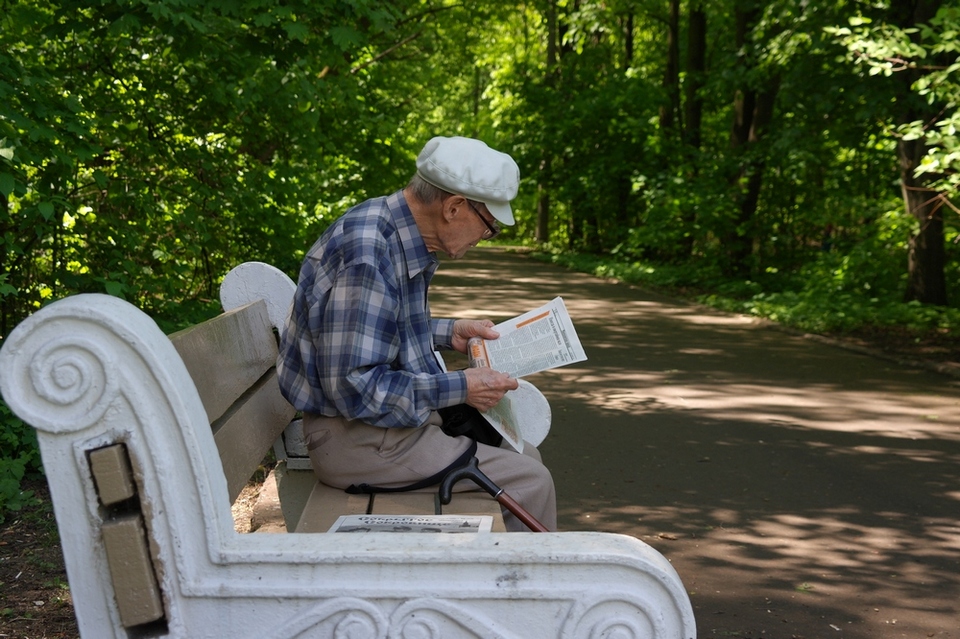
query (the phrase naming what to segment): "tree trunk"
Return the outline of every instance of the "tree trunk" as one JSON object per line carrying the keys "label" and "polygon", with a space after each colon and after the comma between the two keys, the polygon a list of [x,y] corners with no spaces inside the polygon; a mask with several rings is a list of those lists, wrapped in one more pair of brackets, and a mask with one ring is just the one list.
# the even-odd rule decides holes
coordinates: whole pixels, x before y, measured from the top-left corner
{"label": "tree trunk", "polygon": [[698,91],[703,87],[706,68],[706,16],[701,3],[697,2],[691,7],[688,19],[688,36],[686,58],[686,74],[684,84],[685,97],[684,106],[684,133],[686,143],[694,149],[699,149],[701,142],[701,132],[703,100]]}
{"label": "tree trunk", "polygon": [[622,27],[624,42],[624,55],[622,67],[624,71],[630,68],[633,59],[635,42],[634,31],[634,17],[631,12],[623,19]]}
{"label": "tree trunk", "polygon": [[946,254],[941,195],[926,186],[926,180],[915,177],[915,172],[927,150],[926,146],[922,140],[900,141],[898,145],[902,194],[907,213],[915,219],[919,226],[918,231],[908,239],[908,275],[905,301],[917,301],[926,304],[947,306],[947,291],[945,275]]}
{"label": "tree trunk", "polygon": [[[684,93],[682,129],[691,168],[689,179],[696,181],[699,176],[698,164],[700,157],[699,151],[702,141],[702,124],[703,98],[700,91],[704,83],[706,67],[706,15],[699,1],[691,1],[688,17],[685,78],[683,85]],[[694,202],[687,202],[680,215],[685,233],[678,243],[677,256],[682,261],[688,260],[693,253],[696,245],[697,211]]]}
{"label": "tree trunk", "polygon": [[[616,173],[614,187],[617,199],[616,222],[618,229],[614,234],[616,243],[624,238],[620,231],[630,228],[635,221],[631,219],[630,208],[632,185],[631,175],[633,168],[626,162],[621,164]],[[629,13],[621,19],[623,38],[623,58],[622,71],[625,75],[632,64],[634,53],[634,15]]]}
{"label": "tree trunk", "polygon": [[551,199],[549,185],[551,175],[552,163],[551,158],[544,152],[539,169],[538,197],[537,202],[537,213],[535,235],[536,242],[545,243],[549,241],[550,229],[550,213]]}
{"label": "tree trunk", "polygon": [[679,12],[680,0],[670,0],[670,4],[667,33],[667,58],[663,81],[663,86],[668,102],[660,107],[660,130],[667,131],[674,129],[676,125],[676,118],[680,108],[679,102],[680,98],[679,77]]}
{"label": "tree trunk", "polygon": [[[544,145],[541,158],[538,182],[538,194],[535,238],[537,242],[544,243],[549,242],[551,210],[550,185],[552,166],[552,160],[549,149]],[[558,52],[557,11],[556,0],[549,0],[547,8],[547,66],[546,70],[548,87],[555,91],[556,87],[557,64]]]}
{"label": "tree trunk", "polygon": [[[734,119],[731,130],[731,148],[740,158],[740,168],[733,177],[732,185],[736,194],[737,212],[733,227],[726,234],[724,242],[727,254],[726,272],[730,275],[745,276],[755,269],[751,261],[756,239],[753,222],[756,215],[762,186],[765,163],[752,149],[762,138],[773,117],[775,103],[779,87],[779,79],[775,77],[767,80],[759,91],[746,83],[736,93],[734,99]],[[756,8],[744,9],[737,7],[735,14],[736,44],[738,51],[748,47],[747,36],[759,14]],[[750,64],[750,56],[743,63]]]}
{"label": "tree trunk", "polygon": [[[908,277],[904,297],[906,301],[918,301],[925,304],[946,305],[948,300],[945,273],[946,254],[941,195],[927,186],[936,177],[926,174],[918,177],[915,173],[927,151],[927,146],[924,138],[913,140],[901,140],[897,145],[902,195],[906,212],[916,220],[919,230],[908,239]],[[922,72],[913,68],[898,74],[900,84],[896,104],[900,111],[896,118],[900,124],[919,120],[932,122],[938,117],[939,105],[930,105],[912,93],[911,87]],[[891,17],[901,28],[908,29],[928,22],[943,4],[942,0],[896,0],[891,5]]]}
{"label": "tree trunk", "polygon": [[[755,92],[749,88],[739,88],[735,91],[733,107],[734,109],[731,133],[731,148],[735,151],[747,146],[755,105]],[[745,49],[748,31],[756,17],[757,11],[744,9],[738,3],[734,15],[735,49],[740,56]],[[746,55],[740,63],[747,66],[751,61]]]}

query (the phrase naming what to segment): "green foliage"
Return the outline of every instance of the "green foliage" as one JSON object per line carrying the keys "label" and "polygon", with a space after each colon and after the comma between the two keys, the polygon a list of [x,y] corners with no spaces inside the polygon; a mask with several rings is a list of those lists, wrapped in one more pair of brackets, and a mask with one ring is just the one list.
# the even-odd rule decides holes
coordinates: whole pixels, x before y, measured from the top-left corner
{"label": "green foliage", "polygon": [[21,490],[21,482],[25,476],[40,473],[41,467],[35,432],[12,414],[4,402],[0,401],[0,448],[4,453],[0,458],[0,523],[4,520],[8,512],[15,512],[28,505],[34,498],[32,491]]}
{"label": "green foliage", "polygon": [[[0,20],[0,204],[0,258],[3,262],[3,324],[7,328],[46,301],[79,291],[99,291],[126,298],[154,315],[176,315],[186,299],[214,299],[218,279],[240,260],[259,259],[295,273],[299,254],[330,219],[322,203],[360,199],[379,180],[361,180],[365,170],[396,185],[402,179],[380,167],[358,168],[374,140],[355,133],[369,123],[372,136],[390,129],[378,120],[376,99],[361,99],[365,77],[362,66],[397,15],[374,2],[317,6],[310,3],[127,2],[90,3],[79,0],[58,3],[16,2]],[[351,121],[356,128],[330,127],[328,122]]]}
{"label": "green foliage", "polygon": [[865,67],[871,76],[888,76],[909,71],[914,80],[911,88],[918,98],[935,107],[936,117],[931,120],[913,120],[903,123],[892,123],[889,134],[898,139],[909,140],[924,139],[929,148],[917,171],[919,175],[928,174],[932,179],[931,188],[952,195],[960,185],[960,114],[957,110],[960,105],[960,50],[960,6],[941,6],[929,23],[908,28],[858,15],[850,18],[849,26],[827,29],[850,51],[850,58]]}
{"label": "green foliage", "polygon": [[917,302],[902,302],[897,295],[890,294],[900,286],[885,262],[897,255],[877,237],[868,245],[849,256],[826,252],[795,274],[766,273],[756,280],[728,280],[716,269],[697,268],[691,265],[665,265],[640,261],[625,261],[613,257],[558,251],[534,253],[537,258],[582,272],[688,298],[725,311],[757,316],[800,330],[824,334],[849,332],[873,327],[896,326],[918,334],[934,331],[954,332],[960,329],[960,309],[921,305]]}
{"label": "green foliage", "polygon": [[[496,127],[518,161],[527,186],[519,211],[516,237],[530,237],[535,227],[536,195],[540,189],[548,190],[554,204],[550,224],[550,242],[581,250],[606,251],[618,245],[636,218],[641,203],[635,196],[634,184],[641,175],[652,173],[658,159],[644,148],[655,138],[655,126],[648,116],[656,110],[660,97],[659,88],[642,74],[625,67],[618,30],[609,27],[621,17],[605,3],[560,3],[561,18],[568,30],[557,41],[559,53],[555,68],[547,71],[544,48],[547,24],[544,16],[529,9],[521,15],[504,16],[505,21],[494,30],[502,34],[497,52],[513,59],[492,76],[487,92],[494,96],[491,105]],[[544,170],[547,159],[551,163],[549,172]]]}
{"label": "green foliage", "polygon": [[862,235],[844,252],[832,250],[823,252],[813,261],[807,262],[792,279],[787,290],[772,290],[768,287],[746,298],[727,296],[724,291],[708,296],[704,301],[724,309],[756,315],[800,329],[819,333],[846,332],[872,326],[900,325],[915,331],[956,327],[960,314],[954,309],[924,307],[914,302],[904,303],[900,301],[901,278],[897,265],[903,252],[901,227],[908,222],[902,214],[898,212],[888,214],[862,231]]}

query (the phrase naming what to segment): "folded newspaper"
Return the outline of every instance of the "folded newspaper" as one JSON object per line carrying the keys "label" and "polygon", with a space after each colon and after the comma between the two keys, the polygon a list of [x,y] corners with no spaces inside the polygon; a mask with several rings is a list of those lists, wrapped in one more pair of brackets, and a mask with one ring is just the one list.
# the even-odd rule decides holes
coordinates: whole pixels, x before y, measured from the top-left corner
{"label": "folded newspaper", "polygon": [[[471,367],[489,367],[517,378],[586,360],[586,355],[562,299],[557,297],[544,306],[497,325],[493,328],[501,335],[495,340],[471,339],[468,344],[468,355]],[[520,386],[516,391],[508,392],[500,402],[482,414],[517,452],[522,452],[524,439],[523,434],[524,424],[540,430],[549,428],[550,410],[548,402],[532,384],[520,379]],[[547,423],[543,425],[536,423],[545,419]]]}
{"label": "folded newspaper", "polygon": [[469,354],[472,366],[486,366],[519,378],[550,369],[586,360],[586,355],[574,328],[572,321],[561,297],[557,297],[541,307],[499,324],[493,328],[501,335],[497,340],[484,340],[476,338],[470,341]]}
{"label": "folded newspaper", "polygon": [[390,515],[371,514],[367,515],[342,515],[327,532],[349,533],[368,532],[417,532],[454,533],[476,533],[491,532],[493,517],[488,515]]}

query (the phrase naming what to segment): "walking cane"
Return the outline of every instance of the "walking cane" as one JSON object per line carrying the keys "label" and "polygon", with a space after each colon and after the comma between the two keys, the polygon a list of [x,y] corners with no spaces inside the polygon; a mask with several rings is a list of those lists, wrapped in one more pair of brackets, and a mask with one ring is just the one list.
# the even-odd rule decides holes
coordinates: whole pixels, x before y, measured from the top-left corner
{"label": "walking cane", "polygon": [[547,528],[536,519],[517,502],[500,488],[479,469],[477,457],[473,456],[464,466],[453,470],[446,475],[440,484],[439,493],[441,504],[446,505],[451,502],[453,485],[462,479],[469,478],[481,488],[491,495],[494,499],[518,518],[523,523],[534,532],[550,532]]}

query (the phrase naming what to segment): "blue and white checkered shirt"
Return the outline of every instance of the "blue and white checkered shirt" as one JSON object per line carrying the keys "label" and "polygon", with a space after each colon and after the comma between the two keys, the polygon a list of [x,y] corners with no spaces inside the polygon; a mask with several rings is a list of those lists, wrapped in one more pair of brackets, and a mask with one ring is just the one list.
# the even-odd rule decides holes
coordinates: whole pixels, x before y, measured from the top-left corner
{"label": "blue and white checkered shirt", "polygon": [[340,416],[383,427],[416,427],[424,424],[433,410],[466,401],[466,377],[462,371],[443,373],[434,354],[435,348],[450,348],[454,320],[431,320],[427,297],[428,285],[439,263],[435,254],[428,251],[401,190],[387,197],[371,199],[350,209],[321,235],[304,259],[290,315],[282,332],[277,369],[282,393],[297,410],[328,416]]}

